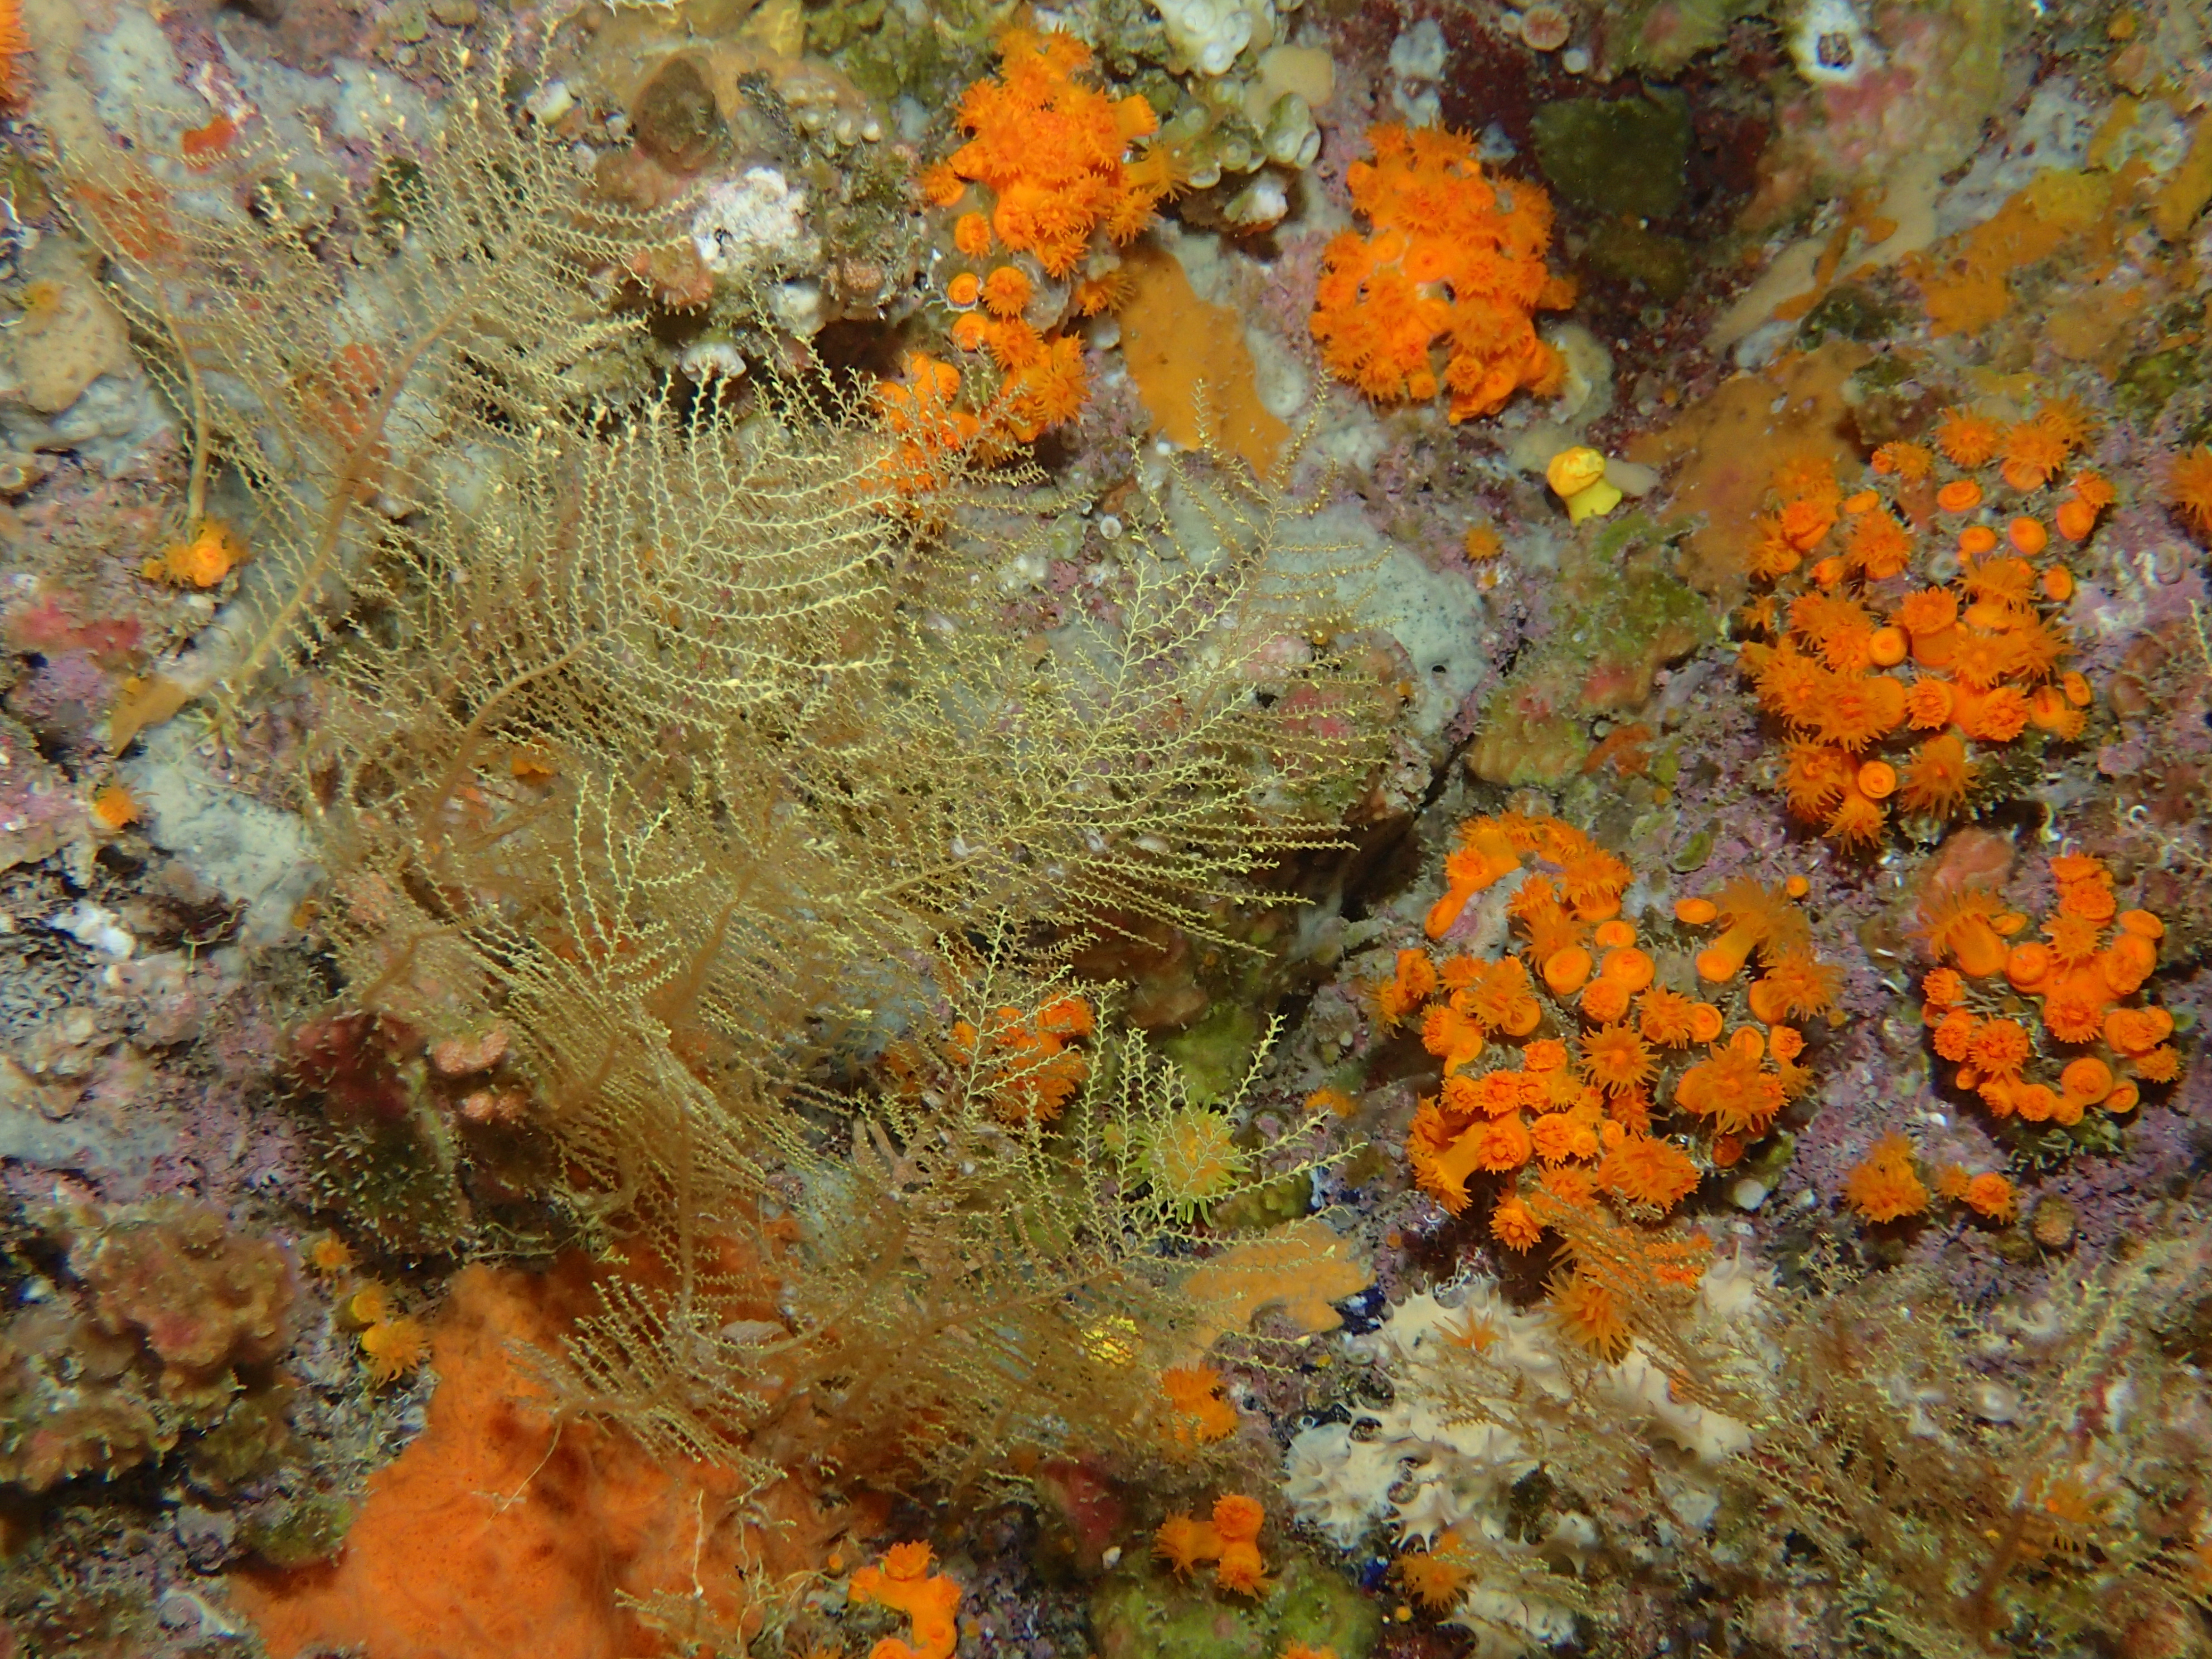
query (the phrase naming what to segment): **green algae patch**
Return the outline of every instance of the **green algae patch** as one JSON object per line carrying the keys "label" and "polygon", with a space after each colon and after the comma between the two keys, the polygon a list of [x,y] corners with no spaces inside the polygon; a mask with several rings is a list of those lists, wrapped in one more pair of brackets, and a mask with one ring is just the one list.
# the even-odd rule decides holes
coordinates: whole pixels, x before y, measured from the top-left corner
{"label": "green algae patch", "polygon": [[2115,402],[2123,416],[2144,425],[2154,420],[2172,398],[2203,379],[2203,368],[2198,348],[2185,345],[2137,356],[2123,367],[2115,384]]}
{"label": "green algae patch", "polygon": [[1589,98],[1559,100],[1538,107],[1532,120],[1537,159],[1545,178],[1565,199],[1589,212],[1629,219],[1667,217],[1680,209],[1685,194],[1691,125],[1686,99],[1680,92],[1653,88],[1639,97],[1613,100]]}
{"label": "green algae patch", "polygon": [[1871,290],[1853,283],[1838,283],[1806,315],[1800,331],[1806,347],[1817,345],[1832,335],[1862,343],[1881,340],[1894,331],[1903,319],[1901,310],[1880,300]]}
{"label": "green algae patch", "polygon": [[1658,668],[1689,654],[1717,635],[1717,614],[1712,603],[1675,574],[1668,554],[1668,533],[1640,512],[1585,526],[1585,539],[1564,566],[1552,599],[1558,625],[1541,644],[1524,655],[1485,707],[1483,730],[1468,752],[1468,770],[1486,781],[1513,786],[1553,787],[1568,780],[1592,757],[1589,722],[1607,714],[1631,722],[1649,701]]}
{"label": "green algae patch", "polygon": [[1662,302],[1675,300],[1686,291],[1692,274],[1692,258],[1687,244],[1679,238],[1649,230],[1638,219],[1621,216],[1596,228],[1582,246],[1581,262],[1600,274],[1641,288]]}
{"label": "green algae patch", "polygon": [[1160,1051],[1174,1062],[1183,1075],[1191,1102],[1203,1106],[1232,1095],[1249,1070],[1263,1029],[1260,1014],[1243,1002],[1217,1001],[1204,1018],[1184,1031],[1159,1042]]}
{"label": "green algae patch", "polygon": [[1273,1659],[1293,1642],[1334,1649],[1340,1659],[1366,1659],[1378,1643],[1382,1624],[1380,1610],[1347,1580],[1300,1555],[1284,1558],[1267,1594],[1256,1601],[1218,1591],[1206,1577],[1182,1582],[1148,1564],[1106,1580],[1091,1596],[1091,1621],[1098,1659]]}

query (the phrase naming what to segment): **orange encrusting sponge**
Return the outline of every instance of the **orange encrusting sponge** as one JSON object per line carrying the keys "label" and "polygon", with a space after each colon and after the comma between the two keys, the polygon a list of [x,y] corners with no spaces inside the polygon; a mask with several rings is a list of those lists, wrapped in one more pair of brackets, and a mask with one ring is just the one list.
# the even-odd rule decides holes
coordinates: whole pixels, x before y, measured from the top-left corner
{"label": "orange encrusting sponge", "polygon": [[[1549,273],[1544,262],[1552,231],[1552,205],[1541,188],[1522,182],[1493,183],[1484,175],[1469,138],[1445,129],[1385,124],[1368,131],[1375,159],[1352,164],[1347,178],[1354,204],[1372,225],[1371,234],[1340,233],[1327,248],[1310,327],[1331,371],[1379,404],[1429,400],[1447,389],[1453,422],[1496,412],[1518,389],[1553,396],[1563,382],[1565,362],[1534,331],[1532,313],[1572,305],[1572,284]],[[1445,343],[1441,376],[1433,348]]]}
{"label": "orange encrusting sponge", "polygon": [[[368,1482],[368,1497],[333,1564],[288,1573],[234,1574],[230,1589],[276,1658],[342,1648],[376,1659],[450,1659],[456,1655],[530,1654],[533,1659],[630,1659],[671,1650],[638,1621],[624,1601],[664,1591],[690,1595],[702,1583],[712,1617],[734,1625],[747,1611],[733,1590],[741,1555],[766,1545],[786,1569],[810,1565],[781,1539],[805,1534],[806,1517],[741,1539],[725,1516],[740,1494],[741,1478],[705,1465],[660,1461],[628,1439],[585,1421],[556,1427],[512,1357],[515,1347],[557,1348],[571,1308],[584,1304],[588,1271],[574,1263],[545,1277],[472,1266],[459,1275],[433,1332],[438,1382],[425,1431]],[[798,1495],[781,1486],[769,1498],[779,1506]]]}

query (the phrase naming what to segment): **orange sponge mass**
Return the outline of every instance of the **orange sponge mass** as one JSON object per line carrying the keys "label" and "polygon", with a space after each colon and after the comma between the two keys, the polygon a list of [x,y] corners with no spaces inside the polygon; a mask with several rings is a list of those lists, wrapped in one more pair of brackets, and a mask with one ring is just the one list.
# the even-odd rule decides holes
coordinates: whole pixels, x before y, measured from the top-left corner
{"label": "orange sponge mass", "polygon": [[[1468,137],[1438,128],[1407,129],[1392,123],[1369,131],[1376,158],[1352,165],[1347,178],[1355,204],[1374,228],[1367,237],[1346,231],[1327,249],[1310,327],[1331,370],[1378,403],[1426,400],[1448,389],[1454,422],[1497,411],[1520,388],[1550,396],[1559,389],[1565,370],[1559,355],[1535,335],[1531,313],[1571,305],[1572,285],[1545,268],[1553,222],[1549,198],[1533,184],[1492,182],[1484,176]],[[1435,347],[1444,344],[1441,378]]]}
{"label": "orange sponge mass", "polygon": [[[715,1617],[735,1623],[745,1612],[734,1588],[740,1549],[760,1546],[760,1534],[740,1540],[727,1511],[738,1493],[738,1477],[701,1466],[660,1462],[632,1443],[589,1423],[569,1423],[556,1437],[549,1415],[530,1404],[531,1382],[515,1366],[509,1344],[554,1347],[570,1306],[581,1305],[587,1275],[573,1267],[544,1278],[475,1266],[460,1273],[434,1332],[434,1360],[441,1378],[424,1432],[369,1482],[368,1498],[337,1560],[326,1566],[233,1577],[233,1591],[276,1659],[341,1648],[376,1659],[430,1659],[527,1655],[532,1659],[627,1659],[669,1650],[623,1603],[663,1591],[689,1597],[699,1583]],[[793,1546],[780,1537],[769,1545],[780,1556]],[[796,1532],[821,1539],[802,1515]]]}

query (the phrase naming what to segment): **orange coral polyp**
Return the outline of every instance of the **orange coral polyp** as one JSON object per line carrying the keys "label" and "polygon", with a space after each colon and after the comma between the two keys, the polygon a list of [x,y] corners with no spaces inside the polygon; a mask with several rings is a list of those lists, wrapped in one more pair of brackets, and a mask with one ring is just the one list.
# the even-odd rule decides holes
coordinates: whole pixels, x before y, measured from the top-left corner
{"label": "orange coral polyp", "polygon": [[2068,1092],[2093,1105],[2103,1102],[2113,1089],[2114,1080],[2110,1066],[2103,1060],[2094,1056],[2082,1056],[2069,1062],[2061,1074],[2061,1085]]}
{"label": "orange coral polyp", "polygon": [[1584,1273],[1577,1273],[1553,1288],[1554,1315],[1563,1333],[1581,1346],[1607,1362],[1616,1362],[1626,1355],[1632,1337],[1620,1299],[1611,1289]]}
{"label": "orange coral polyp", "polygon": [[1973,978],[1988,978],[2002,972],[2009,958],[2009,948],[1991,923],[1996,909],[1986,894],[1968,889],[1930,919],[1928,933],[1932,947],[1954,960],[1961,972]]}
{"label": "orange coral polyp", "polygon": [[1489,1227],[1492,1237],[1517,1253],[1524,1254],[1541,1240],[1541,1227],[1525,1205],[1518,1198],[1510,1197],[1500,1200],[1492,1212]]}
{"label": "orange coral polyp", "polygon": [[1663,1211],[1670,1209],[1695,1189],[1700,1178],[1695,1162],[1671,1141],[1645,1134],[1630,1134],[1608,1152],[1598,1168],[1596,1179],[1601,1190],[1614,1193],[1631,1202],[1650,1204]]}
{"label": "orange coral polyp", "polygon": [[1624,1018],[1629,1008],[1632,994],[1623,983],[1600,975],[1585,986],[1578,1000],[1578,1006],[1584,1018],[1602,1024],[1616,1022]]}
{"label": "orange coral polyp", "polygon": [[[1906,810],[1948,817],[1966,804],[1976,775],[1961,740],[1954,732],[1944,732],[1923,743],[1905,766],[1899,798]],[[1956,697],[1945,685],[1945,711],[1947,715]]]}
{"label": "orange coral polyp", "polygon": [[1733,979],[1741,971],[1757,942],[1757,933],[1740,925],[1726,931],[1719,940],[1697,953],[1694,967],[1699,977],[1710,983],[1723,983]]}
{"label": "orange coral polyp", "polygon": [[1947,410],[1936,434],[1936,444],[1946,458],[1960,467],[1978,468],[1998,453],[2006,432],[1996,421],[1962,409]]}
{"label": "orange coral polyp", "polygon": [[1872,456],[1872,468],[1878,475],[1896,477],[1907,483],[1916,483],[1928,477],[1933,467],[1934,457],[1929,450],[1919,444],[1900,441],[1892,441],[1880,445]]}
{"label": "orange coral polyp", "polygon": [[2009,488],[2026,493],[2042,488],[2063,466],[2071,446],[2052,428],[2037,420],[2016,424],[2006,433],[2002,444],[2003,462],[2000,473]]}
{"label": "orange coral polyp", "polygon": [[1984,1218],[2002,1221],[2009,1221],[2016,1212],[2016,1196],[2013,1186],[2002,1175],[1994,1172],[1986,1172],[1974,1176],[1967,1181],[1960,1195],[1968,1206]]}
{"label": "orange coral polyp", "polygon": [[1195,1565],[1218,1557],[1221,1542],[1210,1525],[1183,1513],[1168,1516],[1155,1531],[1153,1537],[1153,1555],[1166,1563],[1178,1577],[1187,1577]]}
{"label": "orange coral polyp", "polygon": [[1594,967],[1590,952],[1577,945],[1553,953],[1542,963],[1542,973],[1546,986],[1557,996],[1566,997],[1579,990],[1589,979]]}
{"label": "orange coral polyp", "polygon": [[1624,1093],[1650,1080],[1656,1068],[1649,1047],[1638,1031],[1623,1025],[1607,1025],[1585,1036],[1582,1041],[1582,1071],[1591,1083],[1610,1093]]}
{"label": "orange coral polyp", "polygon": [[1249,1542],[1256,1540],[1264,1521],[1264,1509],[1255,1499],[1238,1494],[1224,1494],[1217,1498],[1211,1516],[1214,1530],[1223,1540]]}
{"label": "orange coral polyp", "polygon": [[1642,992],[1651,984],[1656,974],[1656,966],[1650,955],[1631,945],[1622,945],[1607,951],[1599,967],[1600,979],[1620,984],[1631,995]]}
{"label": "orange coral polyp", "polygon": [[2175,460],[2169,472],[2166,496],[2179,514],[2201,534],[2212,533],[2212,446],[2201,446]]}
{"label": "orange coral polyp", "polygon": [[2005,977],[2015,988],[2032,991],[2041,986],[2051,969],[2051,953],[2045,947],[2032,941],[2011,947],[2005,966]]}
{"label": "orange coral polyp", "polygon": [[1014,265],[1000,265],[992,270],[983,282],[981,291],[982,303],[995,317],[1010,318],[1020,315],[1033,296],[1033,288],[1027,276]]}

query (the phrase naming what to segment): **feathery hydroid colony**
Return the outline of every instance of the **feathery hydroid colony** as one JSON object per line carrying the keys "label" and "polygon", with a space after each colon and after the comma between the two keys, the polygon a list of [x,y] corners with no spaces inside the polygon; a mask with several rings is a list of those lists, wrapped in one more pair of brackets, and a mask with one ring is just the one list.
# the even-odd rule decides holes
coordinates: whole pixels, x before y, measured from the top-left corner
{"label": "feathery hydroid colony", "polygon": [[[631,1259],[544,1370],[563,1413],[620,1419],[653,1454],[708,1460],[761,1486],[829,1461],[855,1474],[974,1479],[1019,1448],[1140,1435],[1190,1312],[1180,1297],[1199,1213],[1249,1187],[1256,1154],[1226,1134],[1237,1100],[1194,1103],[1176,1072],[1055,975],[1086,941],[1162,924],[1237,949],[1231,899],[1258,898],[1283,854],[1337,843],[1334,801],[1362,776],[1381,690],[1346,672],[1275,550],[1277,503],[1253,491],[1186,489],[1188,538],[1135,498],[1098,601],[1042,647],[1005,628],[994,574],[1039,526],[1016,491],[987,520],[973,470],[988,427],[960,419],[950,367],[922,359],[867,407],[775,367],[704,388],[633,385],[632,323],[605,316],[607,284],[669,226],[580,209],[584,177],[567,148],[509,121],[496,59],[465,75],[434,137],[417,149],[395,127],[364,171],[404,188],[322,196],[311,234],[260,174],[211,179],[236,199],[202,213],[113,155],[79,198],[213,454],[236,457],[265,510],[256,532],[256,626],[234,660],[234,683],[313,649],[330,700],[312,747],[306,805],[332,873],[325,920],[354,1006],[433,1043],[497,1017],[513,1110],[558,1147],[552,1184],[577,1229]],[[1097,122],[1069,45],[1014,40],[1006,82],[969,100],[977,138],[956,163],[993,196],[993,236],[1058,270],[1078,250],[1063,198],[1128,214],[1148,198]],[[990,141],[1009,99],[1097,142],[1048,180]],[[406,1363],[400,1332],[377,1339],[386,1368]],[[986,301],[1011,312],[1019,283],[999,280]]]}

